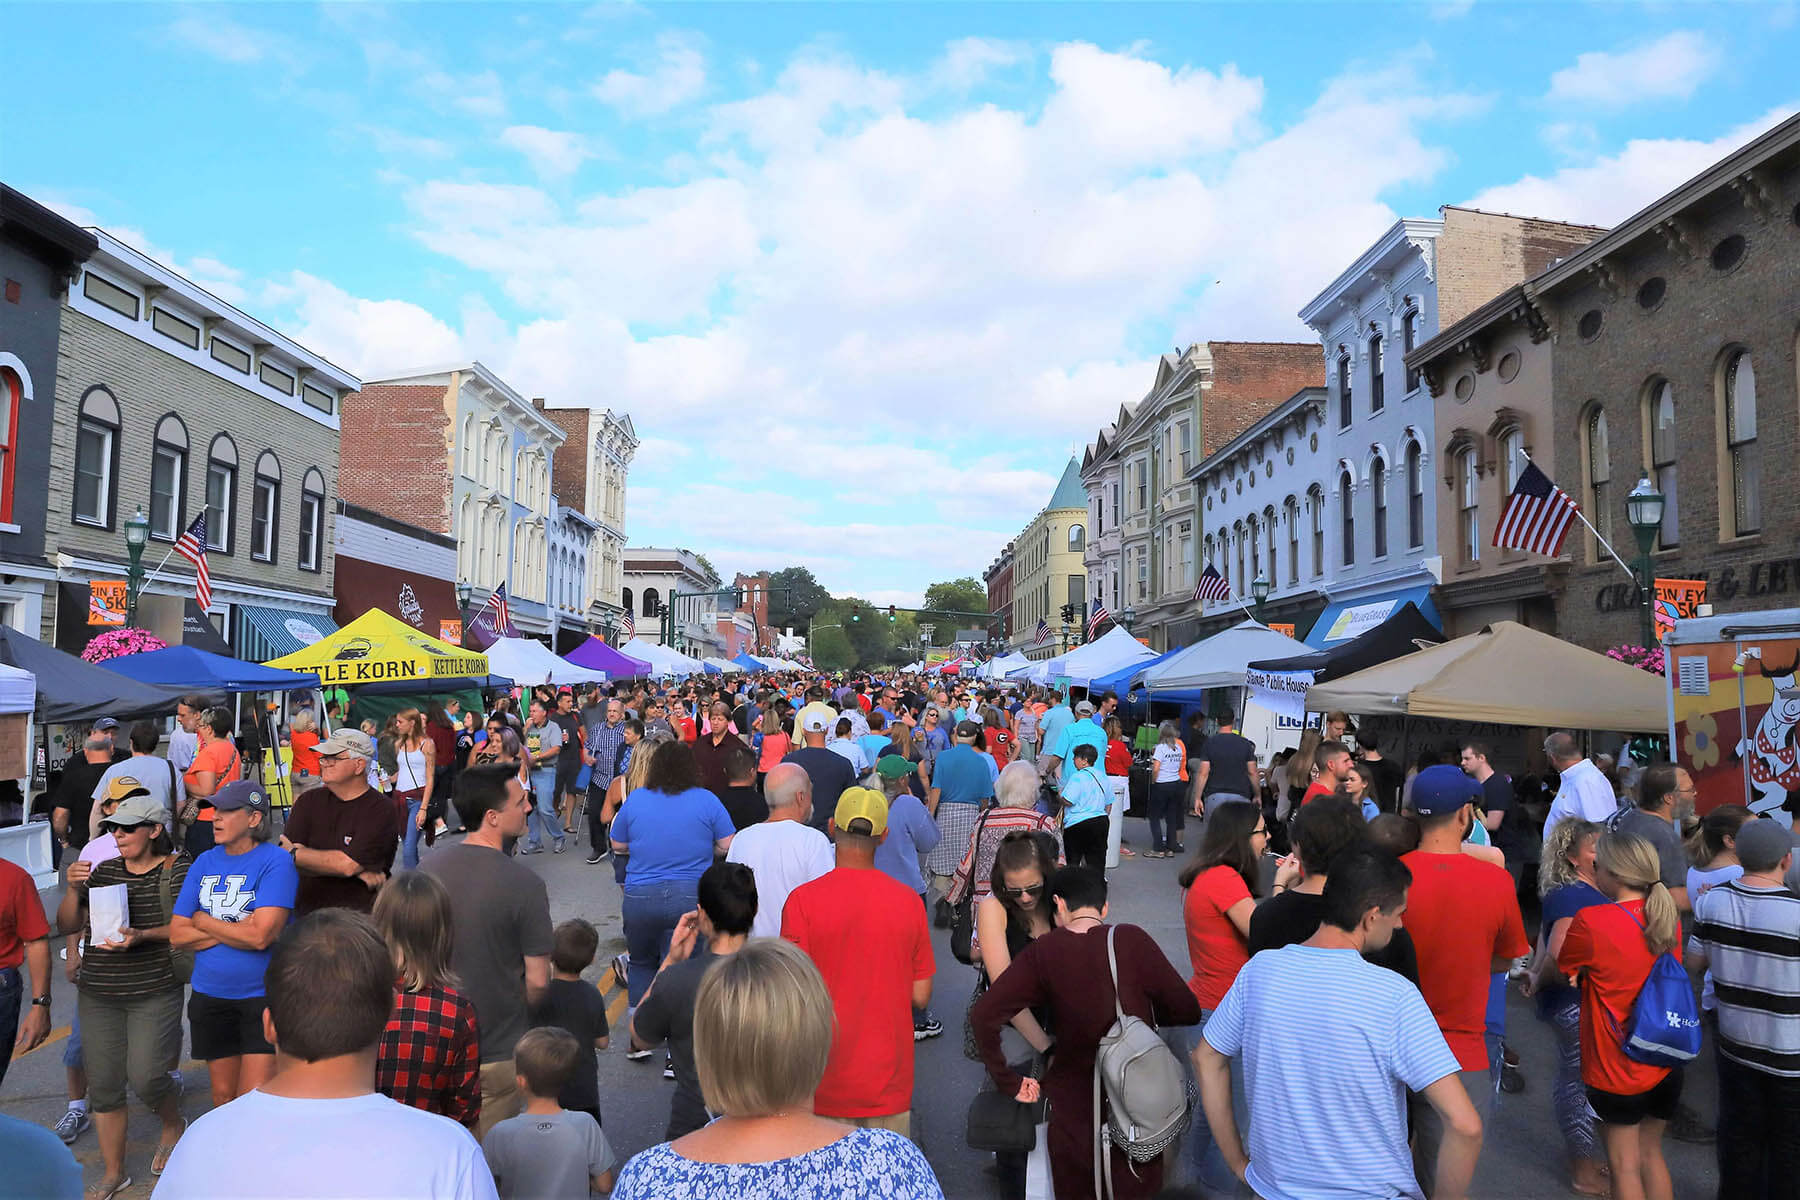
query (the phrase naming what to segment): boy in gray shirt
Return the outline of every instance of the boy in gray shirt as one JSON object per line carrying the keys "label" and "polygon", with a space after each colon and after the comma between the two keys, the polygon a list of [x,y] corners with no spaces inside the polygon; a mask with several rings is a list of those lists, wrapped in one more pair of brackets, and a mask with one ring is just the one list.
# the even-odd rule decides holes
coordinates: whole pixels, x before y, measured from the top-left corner
{"label": "boy in gray shirt", "polygon": [[616,1157],[601,1129],[590,1115],[561,1108],[556,1097],[573,1075],[580,1061],[580,1045],[568,1031],[555,1027],[539,1027],[522,1034],[514,1050],[518,1088],[525,1101],[522,1114],[496,1123],[483,1140],[483,1150],[501,1200],[583,1200],[593,1192],[611,1192],[615,1177]]}

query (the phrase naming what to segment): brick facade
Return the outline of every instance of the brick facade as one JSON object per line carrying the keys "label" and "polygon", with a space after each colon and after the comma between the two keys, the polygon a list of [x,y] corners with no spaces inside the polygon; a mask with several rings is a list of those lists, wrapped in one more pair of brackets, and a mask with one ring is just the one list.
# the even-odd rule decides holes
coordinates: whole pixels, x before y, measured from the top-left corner
{"label": "brick facade", "polygon": [[552,490],[562,504],[596,517],[600,516],[599,507],[588,494],[588,458],[592,448],[591,410],[584,408],[548,409],[543,398],[534,398],[532,403],[548,419],[565,432],[564,451],[557,455],[553,464]]}
{"label": "brick facade", "polygon": [[1202,393],[1200,421],[1201,438],[1196,457],[1201,459],[1233,439],[1302,389],[1324,385],[1324,369],[1316,343],[1223,342],[1205,343],[1211,355],[1211,383]]}
{"label": "brick facade", "polygon": [[440,535],[454,535],[446,464],[451,463],[453,398],[441,386],[372,384],[342,398],[341,495],[348,502]]}
{"label": "brick facade", "polygon": [[1454,206],[1442,207],[1443,229],[1437,241],[1438,329],[1444,329],[1468,316],[1507,288],[1544,271],[1555,262],[1589,245],[1606,230],[1598,227],[1486,212]]}

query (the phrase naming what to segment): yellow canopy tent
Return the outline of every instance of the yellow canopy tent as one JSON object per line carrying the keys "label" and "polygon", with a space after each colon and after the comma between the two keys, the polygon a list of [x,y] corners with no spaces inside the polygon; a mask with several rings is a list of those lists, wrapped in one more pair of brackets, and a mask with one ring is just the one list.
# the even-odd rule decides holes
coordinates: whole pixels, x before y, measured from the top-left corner
{"label": "yellow canopy tent", "polygon": [[317,673],[323,686],[345,686],[402,681],[429,681],[487,677],[489,670],[487,656],[433,638],[381,610],[372,609],[309,647],[264,664],[282,669]]}

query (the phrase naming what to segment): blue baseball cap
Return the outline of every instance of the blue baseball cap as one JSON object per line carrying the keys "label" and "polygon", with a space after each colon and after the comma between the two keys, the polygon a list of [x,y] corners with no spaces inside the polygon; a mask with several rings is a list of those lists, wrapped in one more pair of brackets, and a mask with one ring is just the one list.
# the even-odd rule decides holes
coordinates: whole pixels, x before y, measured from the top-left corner
{"label": "blue baseball cap", "polygon": [[1456,812],[1464,805],[1478,801],[1480,797],[1480,786],[1458,766],[1442,764],[1425,768],[1414,778],[1409,803],[1411,810],[1422,816],[1437,816]]}
{"label": "blue baseball cap", "polygon": [[244,809],[260,812],[267,818],[270,810],[270,802],[266,790],[253,781],[240,780],[229,783],[218,789],[211,799],[212,806],[219,811],[228,811]]}

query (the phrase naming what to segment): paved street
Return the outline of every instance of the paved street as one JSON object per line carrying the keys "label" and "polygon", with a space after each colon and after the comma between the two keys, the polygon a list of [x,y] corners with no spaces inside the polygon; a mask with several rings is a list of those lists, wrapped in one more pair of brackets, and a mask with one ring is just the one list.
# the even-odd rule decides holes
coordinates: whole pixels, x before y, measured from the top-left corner
{"label": "paved street", "polygon": [[[919,1137],[950,1200],[975,1200],[992,1194],[986,1156],[965,1149],[961,1133],[967,1101],[979,1085],[980,1068],[961,1056],[961,1017],[972,973],[949,954],[946,934],[935,932],[939,970],[933,1008],[945,1025],[945,1035],[919,1045],[914,1117]],[[1526,1000],[1512,996],[1508,1036],[1521,1055],[1528,1082],[1525,1093],[1507,1097],[1491,1123],[1473,1195],[1496,1200],[1528,1200],[1565,1196],[1560,1143],[1547,1099],[1552,1045]],[[522,860],[549,882],[553,921],[581,915],[598,925],[602,941],[598,963],[589,974],[609,996],[609,1014],[622,1021],[624,1000],[605,964],[624,947],[611,862],[590,868],[574,850],[562,856],[544,854]],[[622,1158],[661,1139],[672,1083],[661,1079],[660,1058],[634,1064],[625,1060],[623,1031],[615,1025],[613,1046],[600,1059],[602,1106],[607,1134]],[[1185,975],[1187,963],[1175,877],[1181,862],[1128,859],[1112,875],[1112,918],[1145,926]],[[13,1064],[0,1097],[0,1111],[48,1126],[63,1111],[62,1039],[74,1007],[72,986],[59,981],[53,1015],[56,1040]],[[1711,1197],[1715,1189],[1712,1148],[1669,1141],[1666,1146],[1678,1197]],[[142,1109],[133,1109],[128,1169],[137,1179],[128,1197],[149,1195],[148,1162],[156,1134],[155,1123]],[[1716,1101],[1711,1063],[1689,1070],[1686,1094],[1709,1116]],[[202,1112],[208,1091],[204,1066],[190,1061],[184,1065],[189,1116]],[[98,1176],[98,1150],[91,1130],[74,1146],[78,1157]],[[1144,821],[1128,819],[1126,837],[1140,846],[1148,843]],[[1324,1044],[1310,1070],[1329,1070],[1331,1047]],[[53,909],[54,893],[45,894],[46,906]]]}

